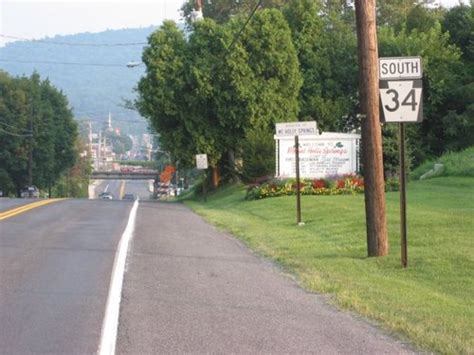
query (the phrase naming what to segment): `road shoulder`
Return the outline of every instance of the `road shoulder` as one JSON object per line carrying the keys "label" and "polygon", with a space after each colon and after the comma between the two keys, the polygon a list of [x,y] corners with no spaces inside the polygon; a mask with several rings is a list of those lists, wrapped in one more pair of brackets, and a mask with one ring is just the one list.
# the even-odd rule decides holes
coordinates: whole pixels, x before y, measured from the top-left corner
{"label": "road shoulder", "polygon": [[252,254],[241,242],[209,225],[186,207],[178,204],[145,203],[140,205],[137,218],[137,227],[129,254],[123,292],[117,349],[117,353],[174,353],[178,352],[247,353],[263,352],[270,353],[413,353],[412,349],[403,343],[394,339],[367,322],[327,304],[325,297],[306,292],[271,263]]}

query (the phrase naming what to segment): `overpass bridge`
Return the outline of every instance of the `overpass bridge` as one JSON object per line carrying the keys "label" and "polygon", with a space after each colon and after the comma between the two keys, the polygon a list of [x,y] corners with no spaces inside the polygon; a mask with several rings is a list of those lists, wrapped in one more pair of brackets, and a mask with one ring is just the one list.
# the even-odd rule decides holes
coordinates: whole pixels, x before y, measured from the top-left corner
{"label": "overpass bridge", "polygon": [[159,171],[135,171],[131,172],[109,171],[93,171],[90,178],[94,180],[153,180],[159,177]]}

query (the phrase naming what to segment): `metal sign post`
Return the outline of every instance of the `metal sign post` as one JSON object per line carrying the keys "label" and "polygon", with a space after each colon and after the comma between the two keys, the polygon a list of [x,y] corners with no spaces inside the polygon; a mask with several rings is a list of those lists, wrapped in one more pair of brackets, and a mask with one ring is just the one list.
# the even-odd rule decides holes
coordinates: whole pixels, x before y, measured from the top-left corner
{"label": "metal sign post", "polygon": [[294,136],[295,146],[294,145],[295,155],[296,186],[296,203],[297,225],[301,226],[305,224],[301,220],[301,195],[300,188],[301,190],[300,171],[299,146],[299,135],[315,135],[319,133],[317,129],[316,121],[303,121],[301,122],[294,122],[276,123],[276,135],[280,137],[289,137]]}
{"label": "metal sign post", "polygon": [[420,57],[397,57],[395,58],[379,58],[380,88],[380,98],[383,111],[382,121],[388,123],[395,122],[399,123],[399,167],[400,209],[400,232],[401,254],[401,264],[405,269],[408,264],[407,239],[407,219],[406,196],[406,165],[405,142],[405,122],[421,122],[423,118],[422,99],[422,69]]}
{"label": "metal sign post", "polygon": [[406,199],[406,169],[405,164],[406,160],[405,151],[405,130],[404,123],[399,123],[399,157],[400,167],[399,178],[400,200],[400,217],[401,249],[401,262],[403,267],[406,268],[408,262],[407,257],[407,222]]}
{"label": "metal sign post", "polygon": [[203,196],[204,202],[207,202],[207,174],[206,170],[204,170],[204,174],[203,187]]}
{"label": "metal sign post", "polygon": [[302,225],[301,218],[301,207],[300,178],[300,171],[299,150],[299,139],[298,135],[294,135],[295,143],[295,157],[296,179],[296,201],[297,219],[297,223],[298,225]]}

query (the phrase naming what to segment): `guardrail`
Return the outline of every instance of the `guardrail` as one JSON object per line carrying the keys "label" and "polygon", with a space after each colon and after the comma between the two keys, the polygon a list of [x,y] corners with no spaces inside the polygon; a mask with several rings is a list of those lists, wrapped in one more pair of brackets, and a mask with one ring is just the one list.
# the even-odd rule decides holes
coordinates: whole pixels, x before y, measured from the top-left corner
{"label": "guardrail", "polygon": [[159,171],[139,172],[108,172],[94,171],[91,175],[91,179],[102,180],[143,180],[156,179],[159,175]]}

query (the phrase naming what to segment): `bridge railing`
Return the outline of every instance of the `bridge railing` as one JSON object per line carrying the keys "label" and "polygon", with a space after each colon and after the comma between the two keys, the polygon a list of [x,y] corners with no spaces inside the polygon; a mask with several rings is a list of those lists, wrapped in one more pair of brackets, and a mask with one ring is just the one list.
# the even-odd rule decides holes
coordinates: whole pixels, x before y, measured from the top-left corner
{"label": "bridge railing", "polygon": [[91,179],[104,180],[143,180],[156,179],[159,175],[159,171],[135,171],[131,172],[109,171],[93,171],[91,175]]}

